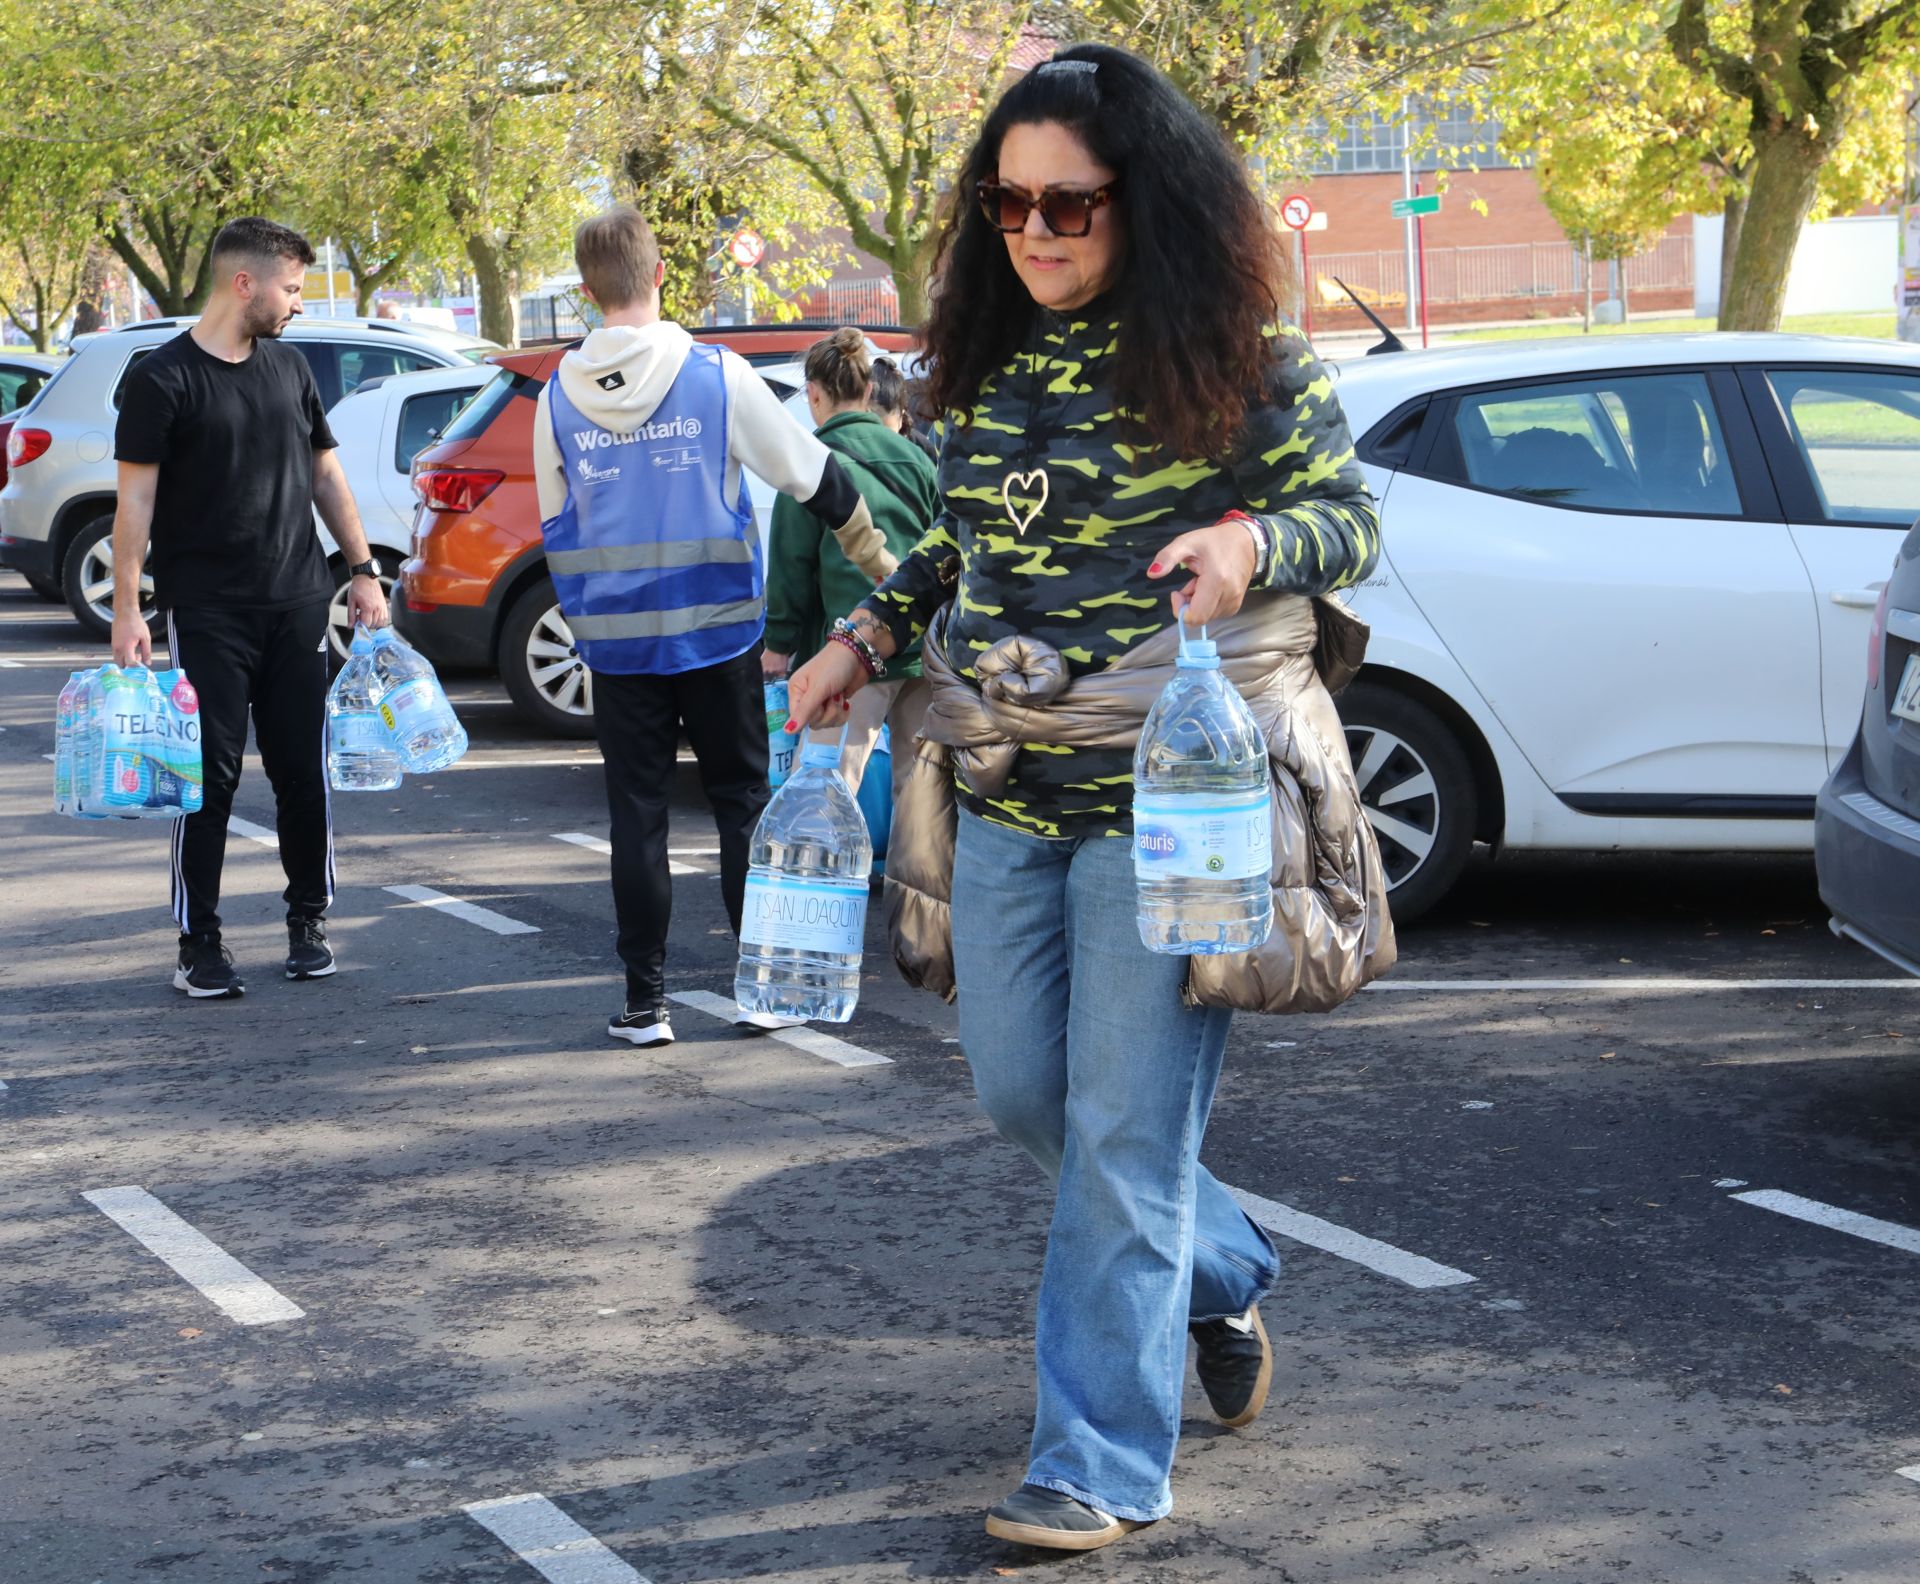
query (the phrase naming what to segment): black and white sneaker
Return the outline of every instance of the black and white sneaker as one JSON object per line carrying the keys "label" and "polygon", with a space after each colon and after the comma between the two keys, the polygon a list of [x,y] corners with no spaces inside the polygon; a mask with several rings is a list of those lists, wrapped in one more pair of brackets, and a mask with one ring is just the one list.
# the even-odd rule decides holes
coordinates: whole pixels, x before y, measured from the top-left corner
{"label": "black and white sneaker", "polygon": [[216,935],[184,936],[180,938],[179,953],[172,985],[195,999],[240,997],[246,987],[235,969],[231,954]]}
{"label": "black and white sneaker", "polygon": [[1240,1315],[1189,1324],[1189,1330],[1196,1343],[1198,1376],[1214,1411],[1224,1426],[1241,1429],[1258,1417],[1267,1402],[1273,1367],[1272,1350],[1256,1304]]}
{"label": "black and white sneaker", "polygon": [[315,919],[288,920],[289,948],[285,964],[286,977],[291,980],[307,980],[330,976],[336,972],[337,964],[327,941],[322,921]]}
{"label": "black and white sneaker", "polygon": [[662,1003],[649,1003],[636,1008],[630,1005],[608,1023],[608,1035],[646,1049],[670,1045],[675,1037],[671,1026],[669,1009]]}
{"label": "black and white sneaker", "polygon": [[750,1034],[757,1034],[803,1027],[809,1020],[805,1018],[760,1011],[751,1011],[737,1007],[734,1021],[735,1027]]}

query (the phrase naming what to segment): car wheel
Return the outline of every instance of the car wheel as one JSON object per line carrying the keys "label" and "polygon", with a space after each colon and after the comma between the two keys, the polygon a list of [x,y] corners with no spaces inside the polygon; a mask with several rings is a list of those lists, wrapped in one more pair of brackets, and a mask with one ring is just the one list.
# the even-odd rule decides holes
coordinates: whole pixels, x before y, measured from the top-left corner
{"label": "car wheel", "polygon": [[34,574],[22,574],[32,590],[42,599],[50,602],[64,603],[65,599],[64,589],[60,581],[44,579]]}
{"label": "car wheel", "polygon": [[497,666],[511,698],[524,717],[554,735],[585,738],[593,735],[592,675],[577,652],[572,634],[550,581],[543,579],[516,599],[503,622]]}
{"label": "car wheel", "polygon": [[[95,637],[110,637],[113,615],[112,514],[102,514],[83,525],[69,546],[63,562],[63,589],[67,605],[81,626]],[[153,579],[144,570],[139,584],[141,609],[151,625],[157,617],[153,602]]]}
{"label": "car wheel", "polygon": [[[348,592],[351,580],[346,571],[344,561],[337,557],[328,566],[336,585],[328,609],[328,637],[334,665],[343,664],[348,654],[352,638],[352,628],[348,616]],[[376,580],[391,606],[396,578],[382,570]],[[389,551],[375,550],[374,555],[380,566],[397,565],[400,558]]]}
{"label": "car wheel", "polygon": [[1336,701],[1365,812],[1375,832],[1388,882],[1391,913],[1397,922],[1409,922],[1429,910],[1455,883],[1471,850],[1478,814],[1478,795],[1469,762],[1456,737],[1436,713],[1401,693],[1375,684],[1355,682]]}

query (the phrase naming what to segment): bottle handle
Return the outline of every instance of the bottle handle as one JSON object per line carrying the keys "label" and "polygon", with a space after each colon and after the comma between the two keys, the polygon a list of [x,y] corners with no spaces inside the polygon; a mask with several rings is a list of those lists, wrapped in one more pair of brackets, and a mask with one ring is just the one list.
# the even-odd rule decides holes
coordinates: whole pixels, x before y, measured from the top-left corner
{"label": "bottle handle", "polygon": [[[1182,658],[1190,658],[1190,635],[1187,624],[1186,607],[1182,606],[1177,614],[1180,628],[1179,653]],[[1202,623],[1198,625],[1198,640],[1205,641],[1207,637],[1206,624]]]}

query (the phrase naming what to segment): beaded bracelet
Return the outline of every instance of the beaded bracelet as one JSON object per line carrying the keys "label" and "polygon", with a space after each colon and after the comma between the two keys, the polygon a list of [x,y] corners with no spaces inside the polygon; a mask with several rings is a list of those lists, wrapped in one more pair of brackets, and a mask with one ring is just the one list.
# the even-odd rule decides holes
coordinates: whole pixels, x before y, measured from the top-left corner
{"label": "beaded bracelet", "polygon": [[827,640],[838,644],[854,654],[871,680],[878,681],[887,675],[887,666],[874,647],[842,617],[836,620]]}

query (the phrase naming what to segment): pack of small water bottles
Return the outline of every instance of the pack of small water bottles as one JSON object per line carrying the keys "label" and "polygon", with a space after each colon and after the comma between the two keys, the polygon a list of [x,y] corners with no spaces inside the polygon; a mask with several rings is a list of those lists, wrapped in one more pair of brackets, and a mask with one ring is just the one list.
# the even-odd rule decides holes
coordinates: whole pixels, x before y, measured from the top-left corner
{"label": "pack of small water bottles", "polygon": [[328,696],[327,767],[331,788],[343,791],[378,791],[399,786],[405,774],[425,774],[445,769],[464,755],[469,742],[430,662],[388,626],[373,631],[357,625],[347,661],[335,679]]}
{"label": "pack of small water bottles", "polygon": [[61,692],[57,703],[54,804],[56,813],[80,819],[131,818],[177,818],[200,810],[204,792],[198,697],[183,671],[109,665],[73,673]]}

